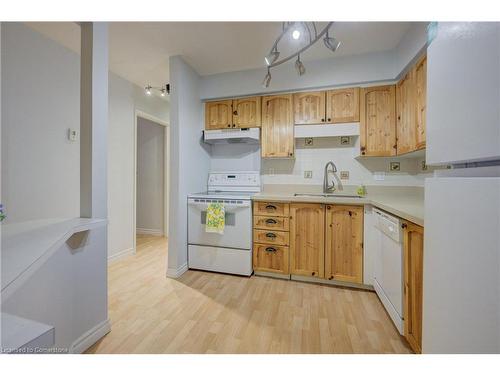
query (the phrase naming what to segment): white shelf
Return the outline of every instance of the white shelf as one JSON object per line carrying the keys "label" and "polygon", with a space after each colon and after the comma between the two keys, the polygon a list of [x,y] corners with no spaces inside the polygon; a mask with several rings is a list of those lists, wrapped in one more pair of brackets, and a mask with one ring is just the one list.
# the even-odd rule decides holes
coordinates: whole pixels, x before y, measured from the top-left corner
{"label": "white shelf", "polygon": [[1,257],[1,282],[2,300],[6,298],[6,289],[13,284],[17,283],[19,279],[26,277],[37,269],[37,263],[41,263],[46,259],[74,234],[80,232],[100,227],[106,225],[107,219],[74,218],[72,219],[49,219],[7,224],[2,224],[2,235],[1,242],[2,246]]}
{"label": "white shelf", "polygon": [[354,136],[359,136],[359,123],[358,122],[354,123],[325,124],[309,125],[294,125],[295,133],[294,138],[304,138],[327,137]]}
{"label": "white shelf", "polygon": [[[51,348],[54,344],[55,336],[54,327],[42,323],[5,313],[1,313],[1,330],[2,334],[1,339],[1,346],[2,352],[6,353],[20,351],[21,353],[23,348],[28,349],[28,348],[37,349],[37,350]],[[31,351],[28,350],[25,352],[30,355]]]}

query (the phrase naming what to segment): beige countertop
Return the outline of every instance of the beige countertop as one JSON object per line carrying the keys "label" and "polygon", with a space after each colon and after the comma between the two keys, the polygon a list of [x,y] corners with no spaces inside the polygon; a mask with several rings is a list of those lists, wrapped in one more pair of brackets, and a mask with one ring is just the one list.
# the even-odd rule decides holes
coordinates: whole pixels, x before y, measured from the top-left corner
{"label": "beige countertop", "polygon": [[[401,218],[422,226],[424,225],[424,187],[379,186],[367,186],[366,189],[367,194],[363,197],[359,198],[339,197],[305,196],[295,196],[294,193],[311,193],[316,194],[322,192],[322,186],[316,185],[286,185],[275,184],[271,185],[265,185],[262,192],[253,196],[253,200],[283,202],[305,202],[331,204],[360,204],[364,205],[369,204]],[[335,194],[348,195],[356,195],[356,186],[345,186],[341,189],[334,192]]]}

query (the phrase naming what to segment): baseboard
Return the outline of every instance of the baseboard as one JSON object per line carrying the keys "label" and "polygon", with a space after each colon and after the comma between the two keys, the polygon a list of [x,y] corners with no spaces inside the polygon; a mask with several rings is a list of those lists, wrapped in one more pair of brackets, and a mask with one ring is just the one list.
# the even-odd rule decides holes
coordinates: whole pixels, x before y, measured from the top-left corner
{"label": "baseboard", "polygon": [[134,247],[129,249],[126,249],[119,252],[115,254],[108,256],[108,264],[118,260],[127,256],[134,255],[135,253]]}
{"label": "baseboard", "polygon": [[188,270],[188,264],[186,263],[184,264],[178,268],[167,268],[167,277],[171,278],[175,278],[174,279],[179,277]]}
{"label": "baseboard", "polygon": [[86,332],[76,340],[73,343],[70,348],[70,353],[75,354],[80,354],[89,348],[108,333],[110,332],[111,328],[110,323],[107,318],[106,320],[100,323],[96,326]]}
{"label": "baseboard", "polygon": [[136,228],[136,234],[148,235],[157,236],[163,236],[164,234],[163,230],[159,229],[154,229],[140,228]]}

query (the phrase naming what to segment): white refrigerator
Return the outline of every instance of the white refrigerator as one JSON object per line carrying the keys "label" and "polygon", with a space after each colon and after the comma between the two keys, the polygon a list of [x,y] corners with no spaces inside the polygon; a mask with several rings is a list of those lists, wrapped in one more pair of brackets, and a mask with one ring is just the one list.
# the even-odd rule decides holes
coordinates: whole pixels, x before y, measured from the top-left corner
{"label": "white refrigerator", "polygon": [[431,23],[429,27],[427,58],[427,141],[426,157],[428,165],[450,165],[454,168],[435,171],[433,178],[427,178],[425,184],[425,220],[422,353],[500,353],[500,25],[496,23]]}

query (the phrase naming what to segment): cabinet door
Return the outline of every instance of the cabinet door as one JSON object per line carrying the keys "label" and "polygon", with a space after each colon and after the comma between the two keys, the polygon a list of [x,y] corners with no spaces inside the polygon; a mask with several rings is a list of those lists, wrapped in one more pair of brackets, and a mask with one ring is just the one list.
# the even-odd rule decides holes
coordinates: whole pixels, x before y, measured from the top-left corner
{"label": "cabinet door", "polygon": [[361,155],[370,156],[391,156],[396,155],[396,132],[395,109],[395,85],[370,87],[361,89],[360,108],[360,127]]}
{"label": "cabinet door", "polygon": [[416,133],[415,137],[416,149],[421,149],[426,147],[426,105],[427,77],[427,58],[425,57],[417,63],[414,69],[415,85],[415,91],[416,99],[415,97],[416,113]]}
{"label": "cabinet door", "polygon": [[205,103],[205,129],[210,130],[228,128],[234,127],[232,113],[232,100],[224,100],[226,101],[209,102]]}
{"label": "cabinet door", "polygon": [[415,88],[413,71],[410,71],[400,80],[396,86],[396,100],[397,122],[397,155],[410,152],[416,150],[416,139],[415,135],[416,131],[416,117]]}
{"label": "cabinet door", "polygon": [[238,99],[233,100],[233,118],[235,127],[242,128],[261,127],[261,97],[251,97]]}
{"label": "cabinet door", "polygon": [[294,156],[294,130],[293,117],[292,94],[287,95],[265,96],[262,101],[263,108],[262,111],[262,138],[261,147],[262,157],[267,158],[288,158]]}
{"label": "cabinet door", "polygon": [[326,122],[325,109],[325,99],[326,93],[323,91],[313,92],[297,93],[293,94],[294,112],[294,124],[318,124]]}
{"label": "cabinet door", "polygon": [[290,205],[290,273],[297,275],[312,276],[322,278],[324,277],[324,228],[325,212],[324,205],[320,204],[307,204],[299,203]]}
{"label": "cabinet door", "polygon": [[281,246],[261,244],[254,244],[253,249],[253,266],[254,270],[259,271],[270,272],[282,274],[289,274],[289,248],[285,246]]}
{"label": "cabinet door", "polygon": [[403,224],[404,230],[404,300],[404,333],[407,340],[410,345],[415,352],[420,353],[422,340],[422,309],[423,287],[423,240],[424,233],[423,228],[417,225],[409,223]]}
{"label": "cabinet door", "polygon": [[326,110],[328,123],[334,123],[357,122],[359,121],[360,111],[359,88],[347,88],[345,89],[331,90],[327,92],[327,103]]}
{"label": "cabinet door", "polygon": [[326,235],[325,258],[325,279],[358,283],[362,283],[363,277],[363,206],[335,205],[328,205],[326,211]]}

